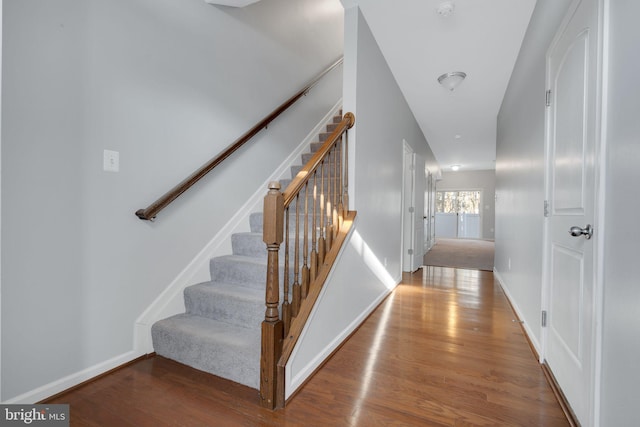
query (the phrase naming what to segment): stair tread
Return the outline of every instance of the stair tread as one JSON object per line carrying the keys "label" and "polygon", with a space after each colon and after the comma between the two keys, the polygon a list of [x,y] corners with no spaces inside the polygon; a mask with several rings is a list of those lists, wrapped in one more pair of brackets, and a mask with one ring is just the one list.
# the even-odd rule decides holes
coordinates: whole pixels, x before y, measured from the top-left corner
{"label": "stair tread", "polygon": [[182,313],[156,322],[152,327],[152,333],[155,351],[158,355],[172,359],[192,367],[257,389],[259,385],[260,348],[260,327],[247,328],[212,319],[186,313]]}
{"label": "stair tread", "polygon": [[181,313],[156,322],[165,328],[178,330],[188,335],[197,335],[204,340],[211,340],[224,342],[230,346],[241,347],[252,347],[256,345],[255,339],[260,336],[259,328],[251,327],[245,327],[214,319],[187,313]]}

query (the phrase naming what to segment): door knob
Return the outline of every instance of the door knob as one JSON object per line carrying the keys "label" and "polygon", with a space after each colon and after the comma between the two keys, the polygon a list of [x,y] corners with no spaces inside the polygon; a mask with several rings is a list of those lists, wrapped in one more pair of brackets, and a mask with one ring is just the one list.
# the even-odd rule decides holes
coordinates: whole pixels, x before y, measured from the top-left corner
{"label": "door knob", "polygon": [[582,228],[578,226],[572,226],[569,231],[569,235],[576,237],[583,236],[588,240],[592,237],[593,233],[593,227],[589,224],[584,228]]}

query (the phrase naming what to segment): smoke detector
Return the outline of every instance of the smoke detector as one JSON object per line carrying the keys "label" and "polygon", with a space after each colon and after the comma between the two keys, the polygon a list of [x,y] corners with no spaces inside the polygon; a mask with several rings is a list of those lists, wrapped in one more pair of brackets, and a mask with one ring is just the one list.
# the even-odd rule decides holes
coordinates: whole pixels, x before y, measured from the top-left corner
{"label": "smoke detector", "polygon": [[442,1],[437,9],[437,13],[441,16],[445,18],[450,16],[454,12],[455,6],[454,2],[452,0],[448,0],[446,1]]}

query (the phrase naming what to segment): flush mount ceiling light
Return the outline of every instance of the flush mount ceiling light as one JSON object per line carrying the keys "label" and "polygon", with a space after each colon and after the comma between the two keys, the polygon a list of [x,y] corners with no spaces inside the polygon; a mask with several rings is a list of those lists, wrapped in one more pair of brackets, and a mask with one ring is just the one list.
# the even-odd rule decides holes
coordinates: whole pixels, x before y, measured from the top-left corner
{"label": "flush mount ceiling light", "polygon": [[460,165],[452,165],[451,168],[452,171],[458,171],[460,169]]}
{"label": "flush mount ceiling light", "polygon": [[454,72],[446,73],[438,77],[438,82],[444,87],[450,91],[452,91],[458,87],[466,77],[466,73],[459,71]]}
{"label": "flush mount ceiling light", "polygon": [[454,2],[450,0],[446,0],[448,1],[442,1],[437,9],[437,13],[441,16],[446,18],[447,17],[448,17],[454,12],[455,6]]}

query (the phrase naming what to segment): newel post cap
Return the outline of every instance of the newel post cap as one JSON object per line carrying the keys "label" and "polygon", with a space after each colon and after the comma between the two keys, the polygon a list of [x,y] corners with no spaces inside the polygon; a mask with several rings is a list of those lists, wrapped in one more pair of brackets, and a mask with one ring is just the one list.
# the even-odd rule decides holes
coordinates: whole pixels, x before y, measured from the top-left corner
{"label": "newel post cap", "polygon": [[346,117],[349,121],[348,126],[347,126],[349,129],[353,127],[355,123],[355,115],[351,112],[347,112],[344,116],[345,119]]}

